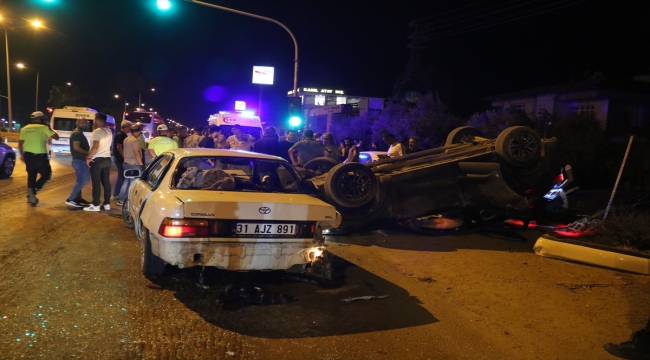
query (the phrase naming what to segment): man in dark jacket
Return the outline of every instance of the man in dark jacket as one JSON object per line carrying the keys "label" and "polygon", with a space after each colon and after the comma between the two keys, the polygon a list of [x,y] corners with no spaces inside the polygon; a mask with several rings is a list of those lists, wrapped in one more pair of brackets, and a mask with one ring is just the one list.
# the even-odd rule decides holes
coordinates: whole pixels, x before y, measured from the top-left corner
{"label": "man in dark jacket", "polygon": [[279,146],[278,137],[276,133],[276,129],[273,127],[268,127],[265,132],[265,135],[260,139],[256,141],[253,147],[253,151],[256,152],[276,156],[280,156],[279,150]]}
{"label": "man in dark jacket", "polygon": [[278,142],[278,147],[279,155],[286,160],[290,162],[291,162],[291,159],[289,158],[288,151],[294,144],[296,139],[297,139],[297,134],[295,130],[288,130],[285,139]]}

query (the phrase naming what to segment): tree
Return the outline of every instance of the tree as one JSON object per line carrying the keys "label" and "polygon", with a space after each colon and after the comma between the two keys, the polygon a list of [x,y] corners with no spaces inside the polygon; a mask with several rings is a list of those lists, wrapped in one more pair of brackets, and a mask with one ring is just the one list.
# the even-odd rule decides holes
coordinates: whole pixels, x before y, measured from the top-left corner
{"label": "tree", "polygon": [[490,110],[472,115],[467,121],[466,125],[478,128],[487,138],[496,138],[500,132],[509,127],[514,126],[531,126],[534,122],[525,114],[520,112],[516,109],[511,107],[501,110]]}

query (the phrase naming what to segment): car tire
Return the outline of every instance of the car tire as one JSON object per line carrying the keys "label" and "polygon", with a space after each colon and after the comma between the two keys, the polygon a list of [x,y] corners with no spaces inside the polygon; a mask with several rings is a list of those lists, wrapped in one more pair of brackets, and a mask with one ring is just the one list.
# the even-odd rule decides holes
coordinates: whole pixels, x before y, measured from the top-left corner
{"label": "car tire", "polygon": [[335,166],[340,163],[335,160],[328,157],[319,157],[308,161],[304,166],[305,169],[311,170],[323,174],[328,172]]}
{"label": "car tire", "polygon": [[132,216],[131,216],[129,207],[130,205],[129,199],[127,198],[122,207],[122,215],[123,221],[126,227],[130,229],[134,229],[135,227],[135,222]]}
{"label": "car tire", "polygon": [[352,209],[341,209],[342,223],[340,227],[341,229],[350,230],[361,229],[377,221],[385,214],[389,208],[388,204],[389,200],[388,195],[384,188],[380,186],[374,198],[367,204],[358,208]]}
{"label": "car tire", "polygon": [[540,157],[543,145],[541,138],[534,129],[524,126],[516,126],[508,128],[501,132],[497,138],[495,145],[495,150],[499,156],[503,159],[506,164],[517,167],[523,167],[535,164]]}
{"label": "car tire", "polygon": [[152,253],[151,246],[151,242],[149,232],[146,228],[143,230],[141,246],[141,262],[142,272],[145,277],[162,275],[165,271],[166,263],[161,259],[157,256]]}
{"label": "car tire", "polygon": [[0,178],[9,178],[13,173],[15,165],[15,160],[16,159],[9,155],[7,156],[6,156],[2,164],[2,166],[0,170]]}
{"label": "car tire", "polygon": [[355,208],[360,207],[370,202],[375,196],[380,187],[377,179],[373,172],[366,166],[359,163],[345,163],[336,165],[327,173],[324,183],[324,187],[325,197],[328,202],[338,208]]}
{"label": "car tire", "polygon": [[464,143],[473,141],[477,137],[485,137],[483,133],[478,129],[474,127],[470,126],[463,126],[455,129],[451,131],[447,137],[445,143],[445,147],[453,144]]}

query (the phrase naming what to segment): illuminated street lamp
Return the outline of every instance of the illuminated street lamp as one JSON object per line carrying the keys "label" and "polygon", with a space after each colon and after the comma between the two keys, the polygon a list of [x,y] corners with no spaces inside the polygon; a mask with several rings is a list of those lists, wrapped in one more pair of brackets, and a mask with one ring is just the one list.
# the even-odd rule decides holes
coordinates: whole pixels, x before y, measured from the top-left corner
{"label": "illuminated street lamp", "polygon": [[[294,77],[293,96],[296,97],[297,95],[297,88],[298,66],[298,46],[297,41],[295,37],[291,31],[282,23],[274,19],[250,13],[222,6],[211,4],[196,0],[184,0],[192,3],[230,12],[263,20],[268,21],[274,23],[278,25],[288,32],[292,39],[294,44],[295,53],[294,60]],[[171,5],[169,0],[157,0],[157,4],[158,8],[162,10],[166,10],[170,9]]]}
{"label": "illuminated street lamp", "polygon": [[18,68],[23,69],[27,69],[36,70],[36,94],[35,107],[35,111],[38,111],[38,103],[39,83],[39,75],[40,73],[38,69],[32,68],[26,66],[22,63],[18,63],[17,66]]}
{"label": "illuminated street lamp", "polygon": [[[8,120],[10,125],[13,120],[11,94],[10,69],[10,61],[8,39],[8,30],[12,30],[15,28],[7,28],[5,25],[5,21],[4,17],[0,16],[0,25],[4,29],[6,53],[7,90],[8,110]],[[42,27],[42,22],[35,20],[31,21],[31,25],[37,28]],[[13,127],[11,124],[8,131],[11,131]]]}
{"label": "illuminated street lamp", "polygon": [[[143,102],[142,104],[141,101],[141,91],[139,91],[139,96],[138,103],[141,103],[141,106],[144,106]],[[151,92],[155,92],[155,88],[151,88],[150,90]]]}

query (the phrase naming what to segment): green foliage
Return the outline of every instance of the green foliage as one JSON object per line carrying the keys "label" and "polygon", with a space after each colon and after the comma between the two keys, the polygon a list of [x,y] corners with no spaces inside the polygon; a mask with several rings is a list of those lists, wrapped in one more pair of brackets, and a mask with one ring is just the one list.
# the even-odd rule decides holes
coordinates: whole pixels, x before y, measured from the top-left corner
{"label": "green foliage", "polygon": [[412,136],[420,137],[422,146],[426,148],[430,147],[439,146],[444,142],[447,135],[454,128],[458,126],[460,122],[458,118],[450,114],[445,105],[431,93],[420,98],[415,104],[408,103],[404,100],[393,98],[387,105],[381,113],[370,112],[364,115],[347,119],[342,125],[333,130],[338,140],[347,137],[364,140],[369,143],[374,142],[382,143],[382,132],[391,132],[397,139],[404,143],[408,142],[408,138]]}

